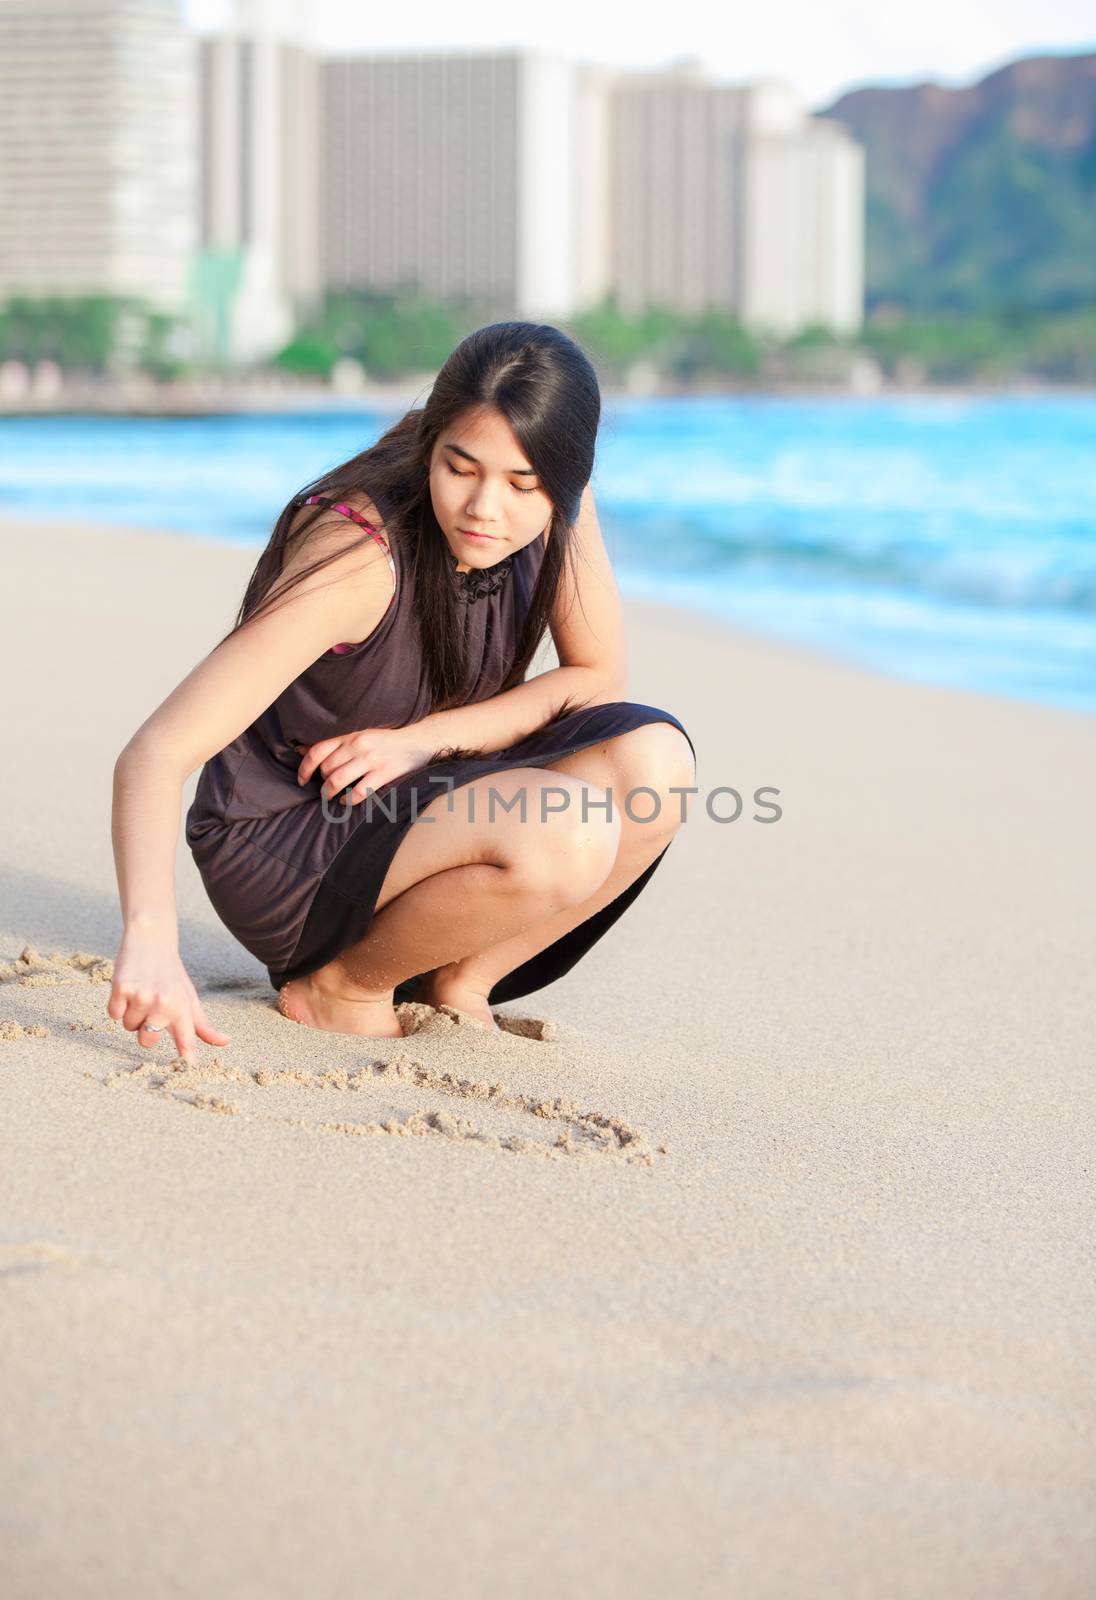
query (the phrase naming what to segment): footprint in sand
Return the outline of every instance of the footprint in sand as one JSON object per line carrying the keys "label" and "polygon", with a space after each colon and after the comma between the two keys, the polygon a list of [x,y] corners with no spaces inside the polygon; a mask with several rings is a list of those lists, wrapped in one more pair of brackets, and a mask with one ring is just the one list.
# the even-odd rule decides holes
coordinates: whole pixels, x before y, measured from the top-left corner
{"label": "footprint in sand", "polygon": [[[435,1032],[453,1026],[478,1029],[489,1034],[494,1031],[480,1019],[444,1003],[436,1008],[423,1002],[407,1001],[397,1004],[394,1008],[405,1037],[424,1031]],[[556,1040],[558,1034],[557,1026],[552,1020],[529,1017],[511,1017],[492,1010],[499,1031],[515,1036],[544,1041]]]}

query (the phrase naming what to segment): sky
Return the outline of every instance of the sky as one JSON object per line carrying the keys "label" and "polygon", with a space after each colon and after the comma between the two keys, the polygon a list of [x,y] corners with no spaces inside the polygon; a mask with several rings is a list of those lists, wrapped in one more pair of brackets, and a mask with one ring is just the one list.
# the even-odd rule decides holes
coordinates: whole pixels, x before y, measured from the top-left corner
{"label": "sky", "polygon": [[[552,0],[551,4],[516,6],[488,0],[377,7],[358,0],[261,0],[297,14],[297,35],[327,53],[355,50],[397,51],[498,50],[518,46],[548,48],[577,61],[622,68],[665,66],[684,57],[698,61],[715,79],[729,83],[774,76],[791,84],[812,109],[822,109],[847,89],[866,85],[931,81],[952,85],[968,83],[1022,55],[1096,52],[1096,8],[1092,0],[923,0],[912,7],[844,0],[786,0],[758,7],[730,4],[714,7],[710,0],[678,0],[660,7],[591,6],[587,0]],[[216,27],[236,0],[183,0],[184,15],[198,29]]]}

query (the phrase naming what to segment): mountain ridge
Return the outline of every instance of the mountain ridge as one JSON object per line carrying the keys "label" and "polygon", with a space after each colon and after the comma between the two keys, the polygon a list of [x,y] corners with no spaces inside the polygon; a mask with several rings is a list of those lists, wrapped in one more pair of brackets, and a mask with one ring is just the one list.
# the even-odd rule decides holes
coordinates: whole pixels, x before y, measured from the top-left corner
{"label": "mountain ridge", "polygon": [[930,82],[898,86],[864,86],[848,91],[816,115],[842,123],[866,149],[866,298],[869,311],[885,302],[913,311],[1010,309],[1059,310],[1096,301],[1096,51],[1073,55],[1038,55],[1011,61],[968,86],[949,87]]}

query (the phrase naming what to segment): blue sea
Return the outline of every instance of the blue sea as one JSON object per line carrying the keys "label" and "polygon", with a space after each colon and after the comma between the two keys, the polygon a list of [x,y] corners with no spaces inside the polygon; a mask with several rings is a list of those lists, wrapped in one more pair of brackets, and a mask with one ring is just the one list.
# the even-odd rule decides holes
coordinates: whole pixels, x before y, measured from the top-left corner
{"label": "blue sea", "polygon": [[[681,604],[894,676],[1096,712],[1096,395],[793,398],[770,396],[607,400],[593,488],[623,593]],[[366,447],[393,420],[394,412],[330,409],[203,418],[25,417],[0,421],[0,509],[30,518],[67,516],[198,534],[261,548],[283,503],[320,472]]]}

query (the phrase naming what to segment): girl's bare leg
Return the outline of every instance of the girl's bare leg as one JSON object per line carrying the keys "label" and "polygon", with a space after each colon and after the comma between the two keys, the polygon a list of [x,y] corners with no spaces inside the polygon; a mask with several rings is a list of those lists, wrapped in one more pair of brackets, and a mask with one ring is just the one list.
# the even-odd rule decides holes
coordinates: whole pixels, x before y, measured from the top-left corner
{"label": "girl's bare leg", "polygon": [[[491,1021],[491,1012],[486,997],[495,983],[611,902],[628,887],[667,846],[681,822],[683,796],[669,792],[671,786],[684,787],[695,784],[694,762],[688,743],[672,723],[653,723],[556,761],[550,772],[587,781],[601,791],[611,790],[614,814],[621,820],[621,841],[613,867],[605,881],[585,900],[562,908],[549,918],[432,972],[420,998],[433,1005],[449,1004]],[[637,819],[655,814],[655,801],[648,788],[657,792],[660,804],[654,821],[630,820],[623,802],[631,794],[630,808]]]}
{"label": "girl's bare leg", "polygon": [[[324,1030],[378,1036],[400,1036],[401,1029],[393,1007],[393,988],[406,978],[449,965],[499,940],[508,938],[589,897],[612,869],[620,839],[620,822],[593,807],[583,820],[581,798],[587,786],[576,778],[532,767],[494,774],[456,789],[451,797],[438,792],[403,837],[385,879],[371,926],[364,939],[311,976],[285,984],[280,999],[293,1019]],[[541,816],[542,789],[569,790],[566,809]],[[526,819],[503,807],[523,788],[526,795]],[[501,799],[491,814],[488,790],[492,787]],[[478,790],[471,806],[465,791]]]}

